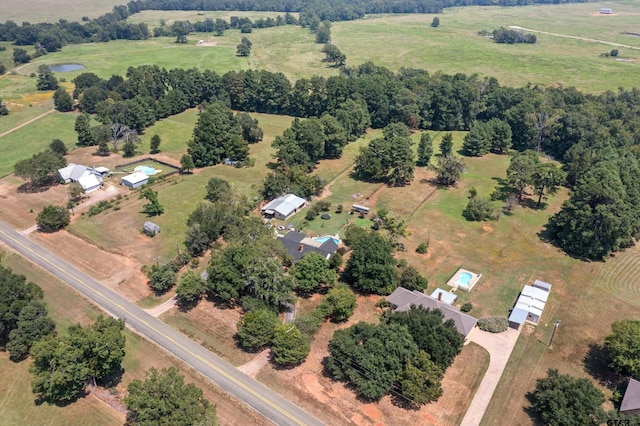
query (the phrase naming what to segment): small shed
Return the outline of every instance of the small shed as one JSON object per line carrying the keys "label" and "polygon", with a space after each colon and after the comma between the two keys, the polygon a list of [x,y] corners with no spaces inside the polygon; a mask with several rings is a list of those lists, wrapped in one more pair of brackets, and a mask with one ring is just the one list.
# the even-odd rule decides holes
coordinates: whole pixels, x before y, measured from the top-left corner
{"label": "small shed", "polygon": [[102,166],[97,166],[99,167],[95,167],[94,170],[99,173],[103,176],[107,176],[111,174],[111,170],[106,167]]}
{"label": "small shed", "polygon": [[148,234],[158,235],[157,234],[161,232],[160,231],[160,226],[152,222],[148,221],[143,224],[143,231]]}
{"label": "small shed", "polygon": [[600,8],[600,14],[604,14],[609,15],[613,13],[611,8]]}
{"label": "small shed", "polygon": [[138,188],[148,183],[149,177],[145,174],[140,172],[136,172],[121,178],[121,184],[126,186],[132,189]]}
{"label": "small shed", "polygon": [[358,213],[367,214],[369,213],[370,209],[370,208],[365,206],[354,204],[352,206],[352,210]]}

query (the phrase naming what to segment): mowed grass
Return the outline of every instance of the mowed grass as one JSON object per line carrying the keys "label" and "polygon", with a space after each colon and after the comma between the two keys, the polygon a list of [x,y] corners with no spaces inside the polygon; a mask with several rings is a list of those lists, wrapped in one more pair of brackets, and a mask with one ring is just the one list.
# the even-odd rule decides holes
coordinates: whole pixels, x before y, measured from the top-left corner
{"label": "mowed grass", "polygon": [[83,16],[87,16],[91,18],[96,18],[112,10],[114,6],[118,5],[127,4],[122,0],[56,0],[54,3],[49,0],[29,0],[28,4],[20,0],[2,0],[2,21],[11,20],[20,23],[27,21],[33,24],[43,22],[56,22],[60,19],[66,19],[70,21],[79,21]]}
{"label": "mowed grass", "polygon": [[30,157],[35,153],[44,150],[50,144],[53,139],[61,139],[67,146],[70,149],[74,146],[77,136],[74,130],[74,124],[76,115],[72,113],[65,113],[55,112],[34,122],[1,138],[0,139],[0,145],[2,152],[0,159],[0,176],[4,176],[12,172],[14,164],[18,161]]}
{"label": "mowed grass", "polygon": [[[353,66],[368,61],[397,70],[402,67],[419,68],[453,74],[458,72],[496,77],[501,84],[519,86],[527,84],[560,84],[564,86],[574,86],[582,90],[598,92],[623,86],[629,88],[637,85],[638,62],[621,62],[598,56],[617,47],[537,33],[538,41],[535,45],[507,45],[493,43],[490,39],[479,36],[477,32],[484,29],[490,31],[499,27],[512,25],[539,30],[606,40],[640,47],[640,38],[622,35],[623,30],[639,33],[637,15],[640,11],[637,2],[609,2],[615,11],[620,10],[620,16],[607,17],[591,16],[602,5],[594,3],[501,8],[495,7],[468,7],[446,9],[440,16],[440,26],[436,28],[429,27],[434,15],[372,15],[362,20],[333,23],[331,40],[347,55],[347,64]],[[640,58],[640,51],[618,47],[621,57]]]}
{"label": "mowed grass", "polygon": [[[287,116],[273,116],[265,114],[252,114],[259,122],[264,131],[264,140],[258,143],[250,145],[250,156],[256,159],[255,167],[236,168],[222,164],[198,170],[193,174],[172,177],[153,187],[159,192],[159,201],[165,209],[165,214],[150,219],[141,213],[144,200],[138,200],[138,191],[131,191],[127,200],[123,200],[119,210],[111,210],[92,217],[84,215],[72,225],[72,229],[106,249],[120,249],[126,246],[141,263],[152,263],[156,256],[160,256],[160,261],[165,262],[176,255],[177,247],[182,247],[187,227],[186,223],[189,215],[204,198],[208,180],[213,176],[227,179],[239,194],[245,195],[251,199],[259,194],[261,182],[270,170],[266,165],[273,160],[272,155],[274,151],[270,143],[290,125],[292,118]],[[153,238],[145,237],[136,232],[131,232],[132,228],[138,230],[146,220],[151,220],[161,226],[161,233]],[[186,149],[186,145],[180,148],[177,143],[173,146],[178,150],[162,153],[178,159]],[[176,116],[178,120],[194,118],[192,111],[181,114],[187,117]],[[157,133],[162,137],[161,150],[164,145],[164,133]],[[155,133],[150,129],[146,137]]]}

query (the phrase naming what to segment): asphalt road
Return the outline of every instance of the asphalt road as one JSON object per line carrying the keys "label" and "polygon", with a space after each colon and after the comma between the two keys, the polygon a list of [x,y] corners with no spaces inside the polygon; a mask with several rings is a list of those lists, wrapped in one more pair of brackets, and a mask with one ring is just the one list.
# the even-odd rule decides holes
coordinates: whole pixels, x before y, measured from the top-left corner
{"label": "asphalt road", "polygon": [[111,290],[56,255],[0,222],[0,240],[81,293],[111,315],[124,319],[128,327],[180,359],[203,375],[211,380],[222,389],[242,401],[277,425],[323,425],[320,421],[260,383],[244,374],[228,363],[176,330],[145,312],[137,306]]}

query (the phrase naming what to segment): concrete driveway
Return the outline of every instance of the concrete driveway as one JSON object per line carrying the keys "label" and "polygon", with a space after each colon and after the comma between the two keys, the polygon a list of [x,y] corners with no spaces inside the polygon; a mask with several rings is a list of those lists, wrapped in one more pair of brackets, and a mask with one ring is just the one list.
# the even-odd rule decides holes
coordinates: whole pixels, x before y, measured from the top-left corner
{"label": "concrete driveway", "polygon": [[490,356],[490,361],[489,366],[477,391],[461,423],[461,426],[478,426],[482,419],[508,361],[519,335],[519,331],[509,328],[504,332],[500,333],[488,333],[477,328],[472,331],[469,339],[487,350]]}

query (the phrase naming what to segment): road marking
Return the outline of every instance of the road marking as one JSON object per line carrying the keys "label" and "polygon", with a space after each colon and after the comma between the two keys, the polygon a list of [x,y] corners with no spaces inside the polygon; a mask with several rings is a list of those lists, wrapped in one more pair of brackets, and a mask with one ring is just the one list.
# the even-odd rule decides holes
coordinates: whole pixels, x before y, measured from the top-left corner
{"label": "road marking", "polygon": [[[100,291],[91,287],[78,278],[59,266],[53,263],[48,259],[39,254],[22,242],[10,235],[4,230],[0,229],[0,232],[17,245],[30,253],[45,263],[56,269],[86,289],[101,296],[103,298],[117,307],[125,313],[138,320],[159,335],[170,341],[177,347],[181,349],[193,357],[199,360],[235,384],[298,424],[302,426],[306,424],[278,405],[264,397],[259,393],[244,384],[231,375],[227,373],[198,354],[193,353],[188,349],[178,343],[172,338],[159,331],[135,313],[128,310],[108,297]],[[140,331],[136,331],[140,334]]]}

